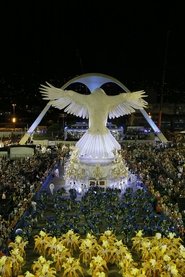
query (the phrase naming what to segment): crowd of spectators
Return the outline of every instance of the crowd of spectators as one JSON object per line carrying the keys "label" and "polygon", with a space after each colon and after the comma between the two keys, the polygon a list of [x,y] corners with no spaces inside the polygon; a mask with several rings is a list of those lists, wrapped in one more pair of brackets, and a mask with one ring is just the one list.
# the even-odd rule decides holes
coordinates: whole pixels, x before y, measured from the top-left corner
{"label": "crowd of spectators", "polygon": [[20,218],[31,204],[33,204],[33,198],[35,194],[41,187],[48,175],[52,173],[53,167],[58,163],[58,157],[53,155],[50,150],[44,153],[37,151],[34,156],[25,158],[17,159],[10,159],[6,157],[0,159],[0,177],[1,175],[0,184],[0,249],[3,249],[8,240],[12,230]]}
{"label": "crowd of spectators", "polygon": [[137,174],[140,179],[151,192],[156,196],[157,202],[157,209],[164,212],[168,216],[183,230],[180,231],[184,232],[185,214],[185,148],[184,144],[176,143],[169,143],[165,144],[161,143],[153,144],[140,144],[136,142],[129,145],[122,145],[122,157],[126,160],[129,170],[135,174]]}
{"label": "crowd of spectators", "polygon": [[[182,204],[185,197],[185,148],[184,144],[176,143],[169,143],[165,144],[159,143],[154,144],[134,142],[130,144],[123,143],[121,153],[127,164],[130,171],[137,175],[145,185],[155,196],[157,200],[156,209],[163,212],[175,222],[182,234],[184,233],[185,208]],[[44,152],[38,151],[33,157],[21,159],[11,160],[7,158],[1,158],[0,163],[0,173],[1,177],[0,182],[0,250],[7,243],[10,234],[17,221],[33,201],[33,196],[41,187],[45,180],[52,171],[54,167],[63,154],[59,150],[54,159],[50,152]]]}

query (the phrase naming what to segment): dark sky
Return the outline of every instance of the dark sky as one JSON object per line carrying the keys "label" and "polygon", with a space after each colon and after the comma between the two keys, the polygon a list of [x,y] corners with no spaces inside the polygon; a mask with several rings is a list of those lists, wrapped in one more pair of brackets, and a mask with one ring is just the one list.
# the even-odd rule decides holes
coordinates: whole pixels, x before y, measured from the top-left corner
{"label": "dark sky", "polygon": [[52,77],[67,80],[83,73],[89,73],[96,72],[111,75],[126,84],[133,81],[140,81],[161,82],[166,52],[165,81],[174,86],[184,83],[185,69],[185,33],[184,10],[177,1],[172,4],[166,4],[161,1],[148,1],[144,2],[140,1],[59,1],[16,1],[8,2],[0,8],[1,17],[0,21],[1,35],[1,55],[0,70],[1,74],[14,72],[28,75],[33,73],[46,79]]}

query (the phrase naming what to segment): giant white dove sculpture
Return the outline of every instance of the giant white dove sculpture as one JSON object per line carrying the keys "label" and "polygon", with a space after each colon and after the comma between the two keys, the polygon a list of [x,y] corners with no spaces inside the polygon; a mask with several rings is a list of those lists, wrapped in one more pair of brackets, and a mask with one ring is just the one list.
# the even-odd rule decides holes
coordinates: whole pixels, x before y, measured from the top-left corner
{"label": "giant white dove sculpture", "polygon": [[113,152],[120,149],[120,145],[107,127],[107,120],[130,114],[136,111],[136,110],[146,108],[148,103],[143,98],[147,96],[143,90],[134,92],[121,93],[117,95],[107,95],[103,89],[99,88],[95,89],[90,95],[84,95],[72,90],[65,90],[56,87],[48,83],[45,85],[40,85],[40,91],[44,100],[50,100],[50,104],[54,107],[60,109],[64,109],[65,112],[80,117],[85,118],[89,120],[89,128],[76,144],[79,151],[79,156],[82,160],[85,159],[95,160],[110,159],[114,157]]}

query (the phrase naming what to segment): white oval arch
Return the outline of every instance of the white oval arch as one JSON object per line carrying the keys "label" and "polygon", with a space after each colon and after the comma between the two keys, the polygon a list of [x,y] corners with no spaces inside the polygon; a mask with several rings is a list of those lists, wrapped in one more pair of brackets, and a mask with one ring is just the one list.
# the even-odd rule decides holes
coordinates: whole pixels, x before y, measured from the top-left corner
{"label": "white oval arch", "polygon": [[111,76],[105,74],[97,73],[87,73],[78,76],[70,80],[62,86],[62,89],[66,89],[68,86],[77,82],[86,85],[91,92],[97,88],[98,88],[107,83],[111,82],[117,85],[121,88],[126,92],[130,92],[128,88],[122,84],[119,80]]}

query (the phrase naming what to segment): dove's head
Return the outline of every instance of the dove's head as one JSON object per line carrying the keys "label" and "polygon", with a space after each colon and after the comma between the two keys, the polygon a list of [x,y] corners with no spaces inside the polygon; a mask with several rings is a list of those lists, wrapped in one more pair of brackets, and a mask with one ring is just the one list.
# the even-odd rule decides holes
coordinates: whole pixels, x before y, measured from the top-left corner
{"label": "dove's head", "polygon": [[104,90],[100,88],[96,88],[96,89],[92,91],[92,93],[101,94],[107,95],[106,94]]}

